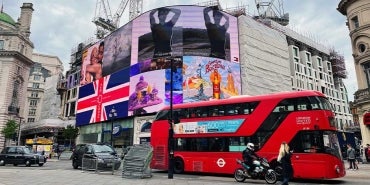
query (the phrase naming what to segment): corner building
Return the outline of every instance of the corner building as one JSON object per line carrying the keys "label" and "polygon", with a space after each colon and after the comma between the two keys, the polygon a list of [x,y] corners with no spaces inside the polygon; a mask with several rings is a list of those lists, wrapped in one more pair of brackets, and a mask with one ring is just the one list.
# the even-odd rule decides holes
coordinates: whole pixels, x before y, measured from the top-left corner
{"label": "corner building", "polygon": [[359,89],[355,92],[355,95],[353,105],[357,110],[357,118],[360,124],[361,132],[363,141],[362,145],[370,144],[370,1],[366,0],[341,0],[338,5],[337,10],[345,16],[347,17],[347,24],[352,45],[352,49],[357,80],[358,86]]}
{"label": "corner building", "polygon": [[[30,69],[34,63],[32,60],[32,55],[34,46],[30,38],[30,30],[33,8],[32,3],[23,3],[18,21],[16,22],[7,14],[1,10],[0,17],[0,103],[0,131],[4,128],[6,124],[9,120],[15,120],[17,124],[23,123],[26,112],[24,105],[27,99],[26,95],[27,91],[28,80]],[[4,135],[0,133],[0,151],[6,145],[13,144],[8,138],[5,144],[5,140]]]}

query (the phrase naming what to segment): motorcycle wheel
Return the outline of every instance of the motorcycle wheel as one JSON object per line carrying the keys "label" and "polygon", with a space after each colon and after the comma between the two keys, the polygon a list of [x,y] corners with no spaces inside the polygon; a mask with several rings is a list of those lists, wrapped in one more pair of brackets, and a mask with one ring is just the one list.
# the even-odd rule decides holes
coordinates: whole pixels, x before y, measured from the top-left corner
{"label": "motorcycle wheel", "polygon": [[234,173],[234,177],[237,182],[244,182],[246,178],[243,173],[244,173],[244,172],[243,168],[239,168],[237,169],[236,169]]}
{"label": "motorcycle wheel", "polygon": [[265,174],[264,179],[265,177],[265,181],[269,184],[275,184],[277,181],[277,177],[276,173],[272,170],[268,170]]}

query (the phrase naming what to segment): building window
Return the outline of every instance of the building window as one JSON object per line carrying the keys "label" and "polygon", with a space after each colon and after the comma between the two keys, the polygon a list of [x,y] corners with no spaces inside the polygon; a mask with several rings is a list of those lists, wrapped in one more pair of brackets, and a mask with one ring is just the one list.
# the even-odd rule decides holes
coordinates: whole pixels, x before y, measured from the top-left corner
{"label": "building window", "polygon": [[358,50],[361,52],[359,53],[364,53],[365,52],[367,48],[366,49],[366,45],[361,43],[361,44],[358,45]]}
{"label": "building window", "polygon": [[31,123],[35,122],[35,118],[28,118],[27,122]]}
{"label": "building window", "polygon": [[30,100],[30,106],[37,106],[37,100]]}
{"label": "building window", "polygon": [[20,87],[20,83],[17,79],[14,83],[13,88],[13,90],[11,102],[11,106],[16,107],[18,107],[18,95],[19,91],[18,93]]}
{"label": "building window", "polygon": [[72,98],[75,98],[77,94],[77,88],[73,88],[72,91]]}
{"label": "building window", "polygon": [[38,97],[38,92],[32,92],[31,95],[31,97],[36,98]]}
{"label": "building window", "polygon": [[19,66],[17,66],[17,74],[20,75],[21,73],[21,67]]}
{"label": "building window", "polygon": [[299,52],[297,47],[293,47],[293,53],[295,57],[298,57],[299,56],[298,52]]}
{"label": "building window", "polygon": [[29,111],[29,115],[32,116],[34,116],[36,113],[36,109],[30,109]]}
{"label": "building window", "polygon": [[39,88],[39,83],[33,83],[33,86],[31,87],[35,88]]}
{"label": "building window", "polygon": [[34,79],[35,81],[39,81],[41,79],[41,75],[34,75]]}
{"label": "building window", "polygon": [[331,71],[331,63],[329,62],[328,61],[327,66],[328,71]]}
{"label": "building window", "polygon": [[306,58],[307,62],[311,62],[311,54],[307,52],[306,54]]}
{"label": "building window", "polygon": [[41,68],[39,67],[35,67],[34,70],[34,72],[41,72]]}
{"label": "building window", "polygon": [[358,17],[356,16],[351,19],[351,20],[353,27],[353,29],[355,29],[359,27],[359,24]]}
{"label": "building window", "polygon": [[319,67],[322,67],[322,59],[321,58],[317,58],[317,62]]}
{"label": "building window", "polygon": [[367,84],[368,88],[367,86],[368,89],[370,86],[370,61],[367,62],[363,64],[362,65],[364,72],[366,76]]}
{"label": "building window", "polygon": [[4,50],[4,40],[0,40],[0,50]]}

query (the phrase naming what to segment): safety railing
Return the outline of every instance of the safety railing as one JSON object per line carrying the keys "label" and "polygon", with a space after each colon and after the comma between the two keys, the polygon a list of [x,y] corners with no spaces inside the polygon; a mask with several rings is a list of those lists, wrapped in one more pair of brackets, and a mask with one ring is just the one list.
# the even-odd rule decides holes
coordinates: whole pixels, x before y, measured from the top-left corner
{"label": "safety railing", "polygon": [[121,159],[117,157],[115,158],[100,158],[94,155],[88,154],[84,154],[83,158],[82,159],[82,172],[86,172],[105,173],[111,173],[112,175],[120,168],[121,164]]}

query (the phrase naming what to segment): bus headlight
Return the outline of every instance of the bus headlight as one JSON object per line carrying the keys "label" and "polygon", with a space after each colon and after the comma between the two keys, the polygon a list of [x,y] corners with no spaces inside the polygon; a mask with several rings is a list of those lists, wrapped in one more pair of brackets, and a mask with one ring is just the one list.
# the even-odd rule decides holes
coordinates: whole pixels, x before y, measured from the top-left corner
{"label": "bus headlight", "polygon": [[340,169],[338,165],[335,165],[335,170],[338,175],[340,173]]}

